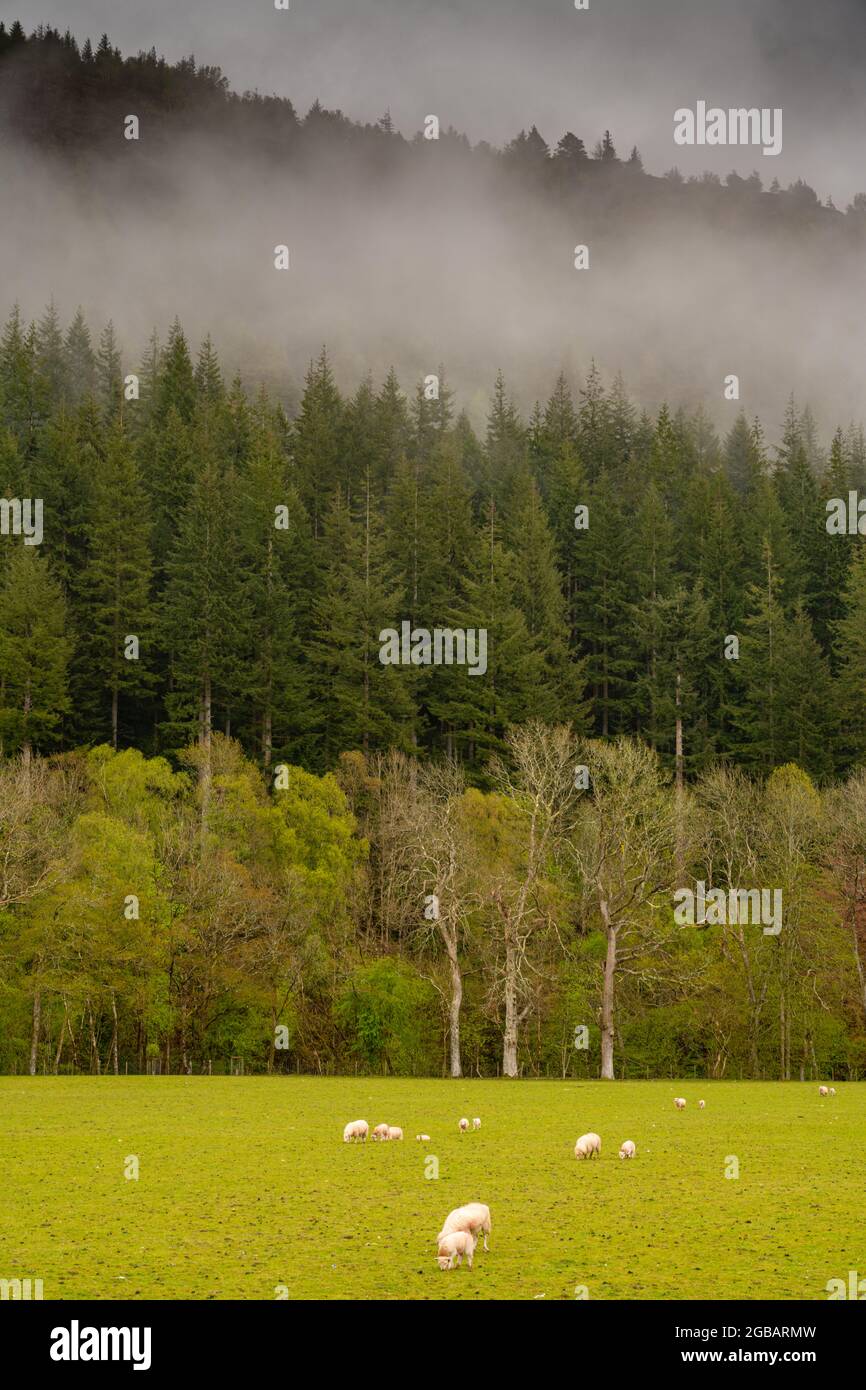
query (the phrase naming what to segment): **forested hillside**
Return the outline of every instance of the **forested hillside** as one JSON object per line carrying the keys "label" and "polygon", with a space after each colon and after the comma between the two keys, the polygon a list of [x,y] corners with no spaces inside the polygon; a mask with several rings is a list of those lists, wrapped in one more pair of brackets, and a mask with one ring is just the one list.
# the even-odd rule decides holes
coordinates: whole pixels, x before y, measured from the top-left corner
{"label": "forested hillside", "polygon": [[[390,377],[339,393],[323,351],[311,365],[297,418],[224,378],[209,340],[192,354],[179,324],[132,365],[106,325],[93,337],[81,314],[64,326],[50,306],[35,326],[11,314],[0,341],[2,496],[44,501],[40,544],[4,512],[0,614],[3,1033],[4,1066],[196,1069],[243,1056],[248,1066],[597,1073],[604,1048],[618,1075],[696,1068],[716,1075],[790,1075],[863,1066],[864,1001],[858,938],[866,841],[863,778],[866,549],[860,536],[828,532],[827,501],[866,486],[866,458],[859,428],[817,439],[809,410],[791,403],[780,448],[767,450],[759,422],[738,417],[720,441],[702,412],[638,414],[622,381],[553,382],[550,398],[522,420],[501,378],[493,384],[486,433],[476,436],[443,372],[437,400]],[[784,891],[784,930],[676,925],[673,890],[696,879],[728,888],[766,884]],[[487,674],[456,665],[383,666],[380,633],[402,625],[487,630]]]}
{"label": "forested hillside", "polygon": [[[860,1076],[866,1066],[866,701],[866,549],[859,526],[866,474],[855,302],[866,222],[863,194],[842,213],[804,184],[763,189],[760,178],[647,174],[636,149],[621,159],[610,132],[545,141],[534,126],[499,151],[444,126],[435,143],[315,105],[302,118],[287,98],[234,93],[218,68],[77,42],[70,33],[0,24],[0,172],[8,189],[0,245],[26,298],[0,329],[0,1068],[39,1071],[248,1069],[554,1075]],[[678,892],[780,893],[781,917],[678,920]],[[112,324],[154,318],[170,294],[168,319],[145,346]],[[572,246],[591,241],[593,277],[577,275]],[[742,374],[743,404],[722,398],[723,371]],[[283,234],[291,240],[291,273],[278,273]],[[188,327],[206,305],[214,338]],[[444,633],[457,660],[429,661]],[[122,135],[129,111],[140,121],[141,142]],[[615,371],[632,350],[639,384]],[[455,348],[438,368],[431,343]]]}

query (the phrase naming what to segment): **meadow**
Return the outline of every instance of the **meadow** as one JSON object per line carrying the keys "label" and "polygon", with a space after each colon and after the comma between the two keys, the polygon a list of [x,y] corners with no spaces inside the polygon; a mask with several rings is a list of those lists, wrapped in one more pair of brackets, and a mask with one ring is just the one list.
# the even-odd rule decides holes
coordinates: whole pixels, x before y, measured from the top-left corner
{"label": "meadow", "polygon": [[[574,1299],[583,1285],[590,1299],[824,1299],[828,1280],[866,1269],[866,1239],[862,1218],[866,1139],[866,1087],[840,1083],[835,1097],[819,1098],[817,1083],[450,1081],[354,1078],[4,1077],[0,1079],[0,1277],[42,1278],[45,1299]],[[449,1209],[475,1199],[489,1204],[492,1216],[491,1252],[478,1251],[473,1270],[439,1271],[434,1238]],[[343,1124],[359,1117],[403,1126],[405,1142],[343,1144]],[[576,1138],[589,1129],[603,1136],[601,1159],[580,1162],[572,1155]],[[619,1161],[619,1144],[628,1137],[638,1145],[634,1161]],[[481,1130],[460,1135],[460,1116],[482,1117]],[[674,1111],[675,1095],[687,1097],[685,1112]],[[414,1142],[418,1131],[431,1135],[430,1144]]]}

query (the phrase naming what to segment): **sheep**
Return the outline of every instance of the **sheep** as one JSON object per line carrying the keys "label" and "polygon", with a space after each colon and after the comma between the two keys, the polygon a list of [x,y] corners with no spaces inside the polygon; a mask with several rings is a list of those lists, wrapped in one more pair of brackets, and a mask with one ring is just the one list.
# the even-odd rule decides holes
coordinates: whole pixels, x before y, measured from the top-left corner
{"label": "sheep", "polygon": [[588,1158],[595,1155],[600,1155],[601,1149],[601,1141],[600,1136],[593,1132],[588,1132],[580,1137],[576,1143],[574,1152],[576,1158]]}
{"label": "sheep", "polygon": [[356,1141],[366,1142],[369,1131],[369,1124],[364,1120],[357,1120],[347,1124],[344,1129],[343,1136],[343,1142]]}
{"label": "sheep", "polygon": [[402,1128],[398,1127],[388,1126],[387,1137],[390,1140],[398,1140],[402,1141],[404,1137]]}
{"label": "sheep", "polygon": [[619,1155],[620,1159],[629,1159],[634,1157],[636,1151],[636,1147],[633,1141],[629,1140],[625,1140],[620,1148]]}
{"label": "sheep", "polygon": [[477,1238],[478,1231],[484,1234],[483,1250],[488,1251],[488,1237],[491,1232],[491,1222],[489,1206],[476,1202],[452,1210],[447,1217],[437,1238],[440,1243],[445,1236],[455,1232],[470,1232]]}
{"label": "sheep", "polygon": [[481,1119],[477,1117],[472,1120],[473,1129],[476,1130],[480,1129],[481,1125]]}
{"label": "sheep", "polygon": [[430,1136],[422,1133],[415,1136],[416,1141],[423,1142],[430,1142]]}
{"label": "sheep", "polygon": [[827,1086],[821,1085],[819,1088],[819,1096],[826,1097],[829,1093]]}
{"label": "sheep", "polygon": [[437,1260],[440,1269],[445,1270],[455,1268],[455,1260],[458,1265],[462,1264],[464,1254],[466,1255],[468,1267],[472,1268],[473,1257],[476,1244],[476,1239],[470,1230],[456,1230],[446,1233],[442,1233],[438,1238],[438,1251]]}
{"label": "sheep", "polygon": [[836,1090],[833,1086],[829,1087],[829,1093],[832,1097],[836,1095]]}
{"label": "sheep", "polygon": [[372,1137],[373,1140],[382,1142],[389,1139],[389,1128],[387,1124],[381,1123],[376,1126],[373,1132]]}
{"label": "sheep", "polygon": [[682,1097],[674,1098],[674,1103],[677,1110],[681,1110],[685,1108],[686,1104],[686,1100]]}
{"label": "sheep", "polygon": [[464,1117],[459,1120],[459,1129],[461,1133],[465,1133],[469,1127],[469,1123],[468,1119]]}
{"label": "sheep", "polygon": [[703,1110],[705,1107],[705,1101],[701,1098],[698,1103],[699,1109]]}

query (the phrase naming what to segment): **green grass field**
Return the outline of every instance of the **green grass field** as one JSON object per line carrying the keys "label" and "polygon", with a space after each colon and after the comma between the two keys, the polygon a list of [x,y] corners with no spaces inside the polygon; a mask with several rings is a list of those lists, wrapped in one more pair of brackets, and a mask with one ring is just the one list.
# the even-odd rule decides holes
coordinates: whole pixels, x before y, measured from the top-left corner
{"label": "green grass field", "polygon": [[[817,1084],[666,1082],[588,1083],[276,1078],[4,1078],[0,1080],[0,1278],[42,1278],[45,1298],[273,1299],[282,1284],[291,1298],[355,1299],[573,1299],[584,1284],[591,1299],[826,1298],[826,1280],[866,1271],[866,1086],[839,1084],[835,1098],[819,1099]],[[449,1209],[474,1199],[492,1207],[491,1251],[478,1251],[473,1269],[438,1270],[434,1237]],[[343,1124],[359,1117],[403,1126],[404,1143],[343,1145]],[[600,1160],[575,1161],[574,1140],[590,1128],[603,1136]],[[456,1126],[461,1115],[482,1117],[482,1130],[461,1137]],[[638,1145],[634,1161],[618,1160],[619,1144],[628,1137]],[[123,1176],[128,1155],[139,1157],[139,1180]],[[425,1177],[429,1154],[438,1158],[439,1179]],[[739,1179],[723,1176],[733,1154],[739,1161]],[[677,1114],[671,1098],[682,1094],[689,1106]],[[419,1131],[432,1135],[429,1146],[413,1141]]]}

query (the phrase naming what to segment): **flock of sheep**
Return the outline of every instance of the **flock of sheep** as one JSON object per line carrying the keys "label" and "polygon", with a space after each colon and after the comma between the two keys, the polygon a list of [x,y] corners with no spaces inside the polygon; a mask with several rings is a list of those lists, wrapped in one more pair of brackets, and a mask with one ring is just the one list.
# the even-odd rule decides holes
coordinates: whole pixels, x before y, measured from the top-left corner
{"label": "flock of sheep", "polygon": [[[483,1203],[475,1202],[452,1210],[447,1217],[437,1238],[438,1251],[437,1260],[440,1269],[447,1270],[461,1264],[465,1256],[470,1270],[479,1235],[483,1235],[483,1247],[486,1252],[491,1228],[490,1208]],[[367,1120],[357,1120],[346,1124],[343,1134],[344,1142],[365,1142],[368,1137],[380,1141],[403,1140],[403,1128],[383,1124],[376,1125],[371,1135]],[[602,1140],[596,1132],[587,1132],[577,1140],[574,1151],[576,1159],[600,1156]],[[632,1159],[636,1153],[636,1144],[628,1139],[623,1141],[619,1151],[619,1159]],[[818,1092],[821,1097],[836,1095],[835,1088],[821,1085]],[[458,1123],[459,1132],[463,1134],[469,1130],[470,1121],[463,1116]],[[686,1107],[686,1098],[676,1096],[673,1103],[679,1112]],[[426,1134],[417,1134],[416,1141],[429,1142],[431,1137]],[[477,1131],[481,1126],[481,1119],[477,1117],[472,1120],[472,1128]],[[705,1109],[705,1101],[700,1099],[697,1106],[701,1110]]]}
{"label": "flock of sheep", "polygon": [[[343,1135],[344,1142],[365,1142],[369,1136],[373,1141],[384,1141],[403,1140],[404,1136],[402,1128],[382,1123],[376,1126],[371,1135],[368,1122],[364,1120],[356,1120],[347,1124],[344,1128]],[[469,1130],[471,1121],[464,1117],[459,1120],[459,1130],[461,1134]],[[475,1117],[471,1122],[472,1130],[478,1130],[481,1126],[481,1118]],[[430,1135],[421,1133],[415,1136],[417,1141],[430,1142]]]}

